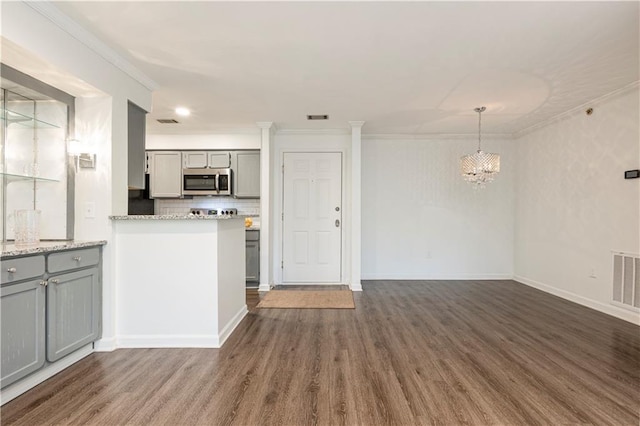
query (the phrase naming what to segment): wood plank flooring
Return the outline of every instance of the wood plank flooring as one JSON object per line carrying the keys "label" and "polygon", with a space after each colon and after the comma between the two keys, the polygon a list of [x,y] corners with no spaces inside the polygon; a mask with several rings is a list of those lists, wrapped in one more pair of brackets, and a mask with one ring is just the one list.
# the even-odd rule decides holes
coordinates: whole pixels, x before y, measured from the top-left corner
{"label": "wood plank flooring", "polygon": [[259,297],[256,291],[248,293],[249,314],[221,349],[124,349],[90,356],[1,408],[2,425],[80,424],[87,425],[327,425],[624,425],[637,426],[640,421],[640,328],[511,281],[365,281],[363,293],[355,293],[356,310],[255,310]]}

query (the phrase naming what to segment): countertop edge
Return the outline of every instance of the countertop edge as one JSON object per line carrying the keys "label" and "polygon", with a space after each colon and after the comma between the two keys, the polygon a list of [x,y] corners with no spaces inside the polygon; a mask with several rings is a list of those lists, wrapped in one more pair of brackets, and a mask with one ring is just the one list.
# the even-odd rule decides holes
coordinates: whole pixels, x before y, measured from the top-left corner
{"label": "countertop edge", "polygon": [[246,215],[220,216],[179,215],[118,215],[114,216],[109,216],[109,219],[114,220],[218,220],[239,219],[243,219],[246,217],[253,217]]}
{"label": "countertop edge", "polygon": [[11,244],[3,244],[0,259],[33,254],[39,254],[62,251],[81,248],[97,246],[102,246],[107,244],[107,240],[97,240],[95,241],[42,241],[37,244],[22,247]]}

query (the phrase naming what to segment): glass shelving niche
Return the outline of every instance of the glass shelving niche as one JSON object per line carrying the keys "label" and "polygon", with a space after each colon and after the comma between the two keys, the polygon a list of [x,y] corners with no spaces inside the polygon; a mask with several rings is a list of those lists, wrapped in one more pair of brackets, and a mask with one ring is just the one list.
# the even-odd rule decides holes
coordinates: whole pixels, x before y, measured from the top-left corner
{"label": "glass shelving niche", "polygon": [[67,228],[68,201],[67,197],[68,163],[66,148],[68,121],[68,109],[66,104],[27,87],[7,80],[3,75],[0,93],[0,133],[1,138],[0,153],[1,160],[0,171],[2,207],[2,242],[13,240],[13,226],[14,214],[17,210],[28,209],[42,210],[41,239],[64,239],[68,235]]}
{"label": "glass shelving niche", "polygon": [[0,120],[7,123],[8,125],[15,124],[19,126],[32,129],[41,128],[60,128],[60,126],[55,124],[49,123],[26,114],[2,108],[0,110]]}

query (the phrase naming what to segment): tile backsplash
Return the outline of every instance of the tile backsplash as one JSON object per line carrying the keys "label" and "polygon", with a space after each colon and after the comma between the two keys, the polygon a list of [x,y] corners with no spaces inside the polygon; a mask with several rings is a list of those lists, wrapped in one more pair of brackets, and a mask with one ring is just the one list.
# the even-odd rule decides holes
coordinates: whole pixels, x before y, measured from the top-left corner
{"label": "tile backsplash", "polygon": [[188,214],[191,208],[213,209],[230,208],[236,208],[239,215],[252,215],[259,216],[260,212],[260,199],[236,199],[229,197],[213,197],[209,198],[199,197],[191,199],[155,199],[155,212],[160,215],[171,214]]}

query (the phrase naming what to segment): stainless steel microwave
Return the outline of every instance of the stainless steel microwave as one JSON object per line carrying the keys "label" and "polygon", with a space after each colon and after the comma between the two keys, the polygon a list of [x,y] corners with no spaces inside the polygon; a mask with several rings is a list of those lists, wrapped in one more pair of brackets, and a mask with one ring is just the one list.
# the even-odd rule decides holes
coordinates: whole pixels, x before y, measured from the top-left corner
{"label": "stainless steel microwave", "polygon": [[220,195],[232,195],[232,186],[231,182],[232,170],[228,168],[221,169],[203,168],[197,169],[183,169],[183,195],[199,195],[203,196]]}

